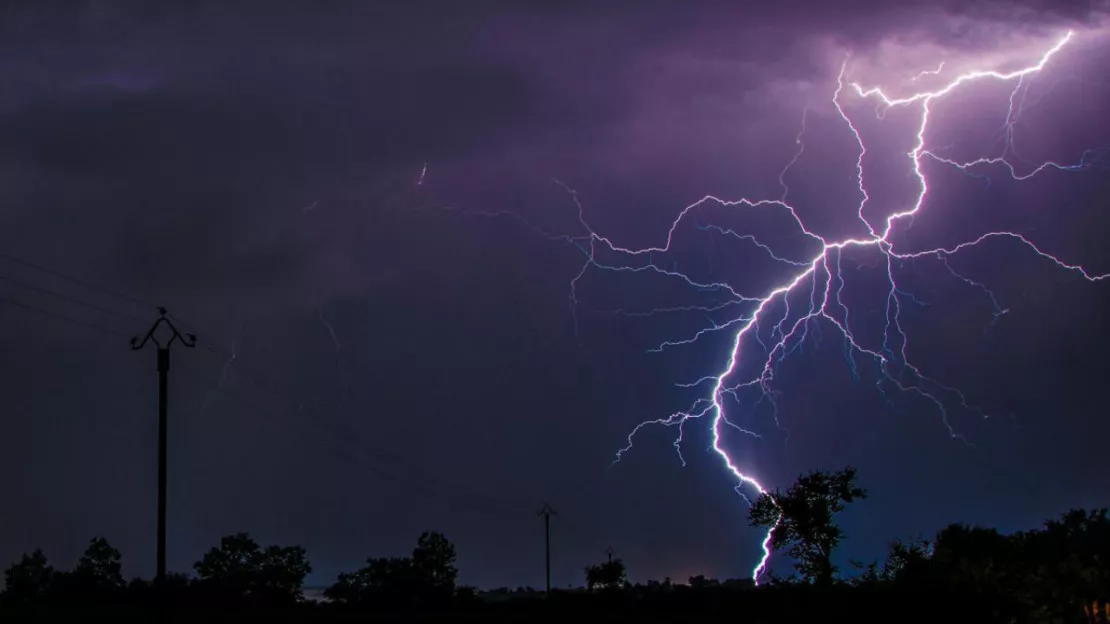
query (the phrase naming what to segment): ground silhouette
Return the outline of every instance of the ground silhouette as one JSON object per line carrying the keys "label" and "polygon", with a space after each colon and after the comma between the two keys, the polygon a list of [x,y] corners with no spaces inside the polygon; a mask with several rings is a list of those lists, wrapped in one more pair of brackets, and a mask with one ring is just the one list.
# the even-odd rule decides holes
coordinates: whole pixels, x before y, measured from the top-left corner
{"label": "ground silhouette", "polygon": [[934,621],[943,618],[972,622],[1043,623],[1107,623],[1110,619],[1110,524],[1106,509],[1068,511],[1039,528],[1006,535],[992,528],[952,524],[932,537],[892,541],[884,560],[854,564],[857,574],[844,576],[831,563],[832,554],[843,535],[834,518],[847,504],[867,497],[856,483],[856,471],[850,467],[836,472],[817,471],[800,477],[786,492],[772,491],[754,502],[749,519],[753,525],[773,527],[771,546],[795,561],[796,576],[766,578],[758,587],[749,579],[720,580],[697,576],[680,585],[670,580],[628,583],[625,563],[617,558],[585,568],[582,588],[545,592],[529,588],[482,591],[457,585],[456,548],[442,533],[424,531],[408,557],[369,557],[361,569],[340,574],[321,602],[305,600],[302,585],[311,568],[306,551],[299,546],[261,546],[245,532],[226,536],[195,563],[195,576],[172,574],[156,584],[138,578],[126,584],[122,576],[122,554],[103,537],[94,538],[71,571],[56,569],[41,549],[24,555],[5,570],[3,591],[0,595],[0,621],[83,621],[97,617],[123,619],[133,616],[183,622],[251,619],[308,622],[399,621],[560,621],[574,617],[617,617],[639,622],[816,622],[850,617],[852,622]]}

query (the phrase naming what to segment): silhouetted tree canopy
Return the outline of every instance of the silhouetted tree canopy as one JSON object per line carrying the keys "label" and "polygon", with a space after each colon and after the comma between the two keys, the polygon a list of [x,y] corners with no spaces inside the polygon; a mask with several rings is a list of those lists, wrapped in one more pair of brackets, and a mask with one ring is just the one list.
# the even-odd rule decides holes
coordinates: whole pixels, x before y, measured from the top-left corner
{"label": "silhouetted tree canopy", "polygon": [[173,573],[158,585],[139,579],[123,584],[120,553],[103,538],[94,538],[71,571],[55,570],[40,549],[24,555],[5,570],[0,622],[21,621],[19,614],[44,615],[31,621],[59,621],[56,615],[103,612],[124,615],[142,608],[160,614],[190,611],[179,622],[221,616],[221,608],[251,608],[240,620],[279,614],[291,621],[348,621],[344,610],[356,608],[382,609],[381,615],[355,614],[349,621],[421,621],[419,610],[449,608],[465,612],[465,621],[527,621],[536,617],[563,619],[613,614],[613,607],[631,621],[706,621],[711,612],[732,618],[731,605],[745,621],[806,622],[845,619],[858,623],[898,620],[1000,622],[1011,624],[1109,624],[1110,612],[1110,521],[1105,510],[1072,510],[1032,530],[1005,535],[992,528],[953,524],[938,532],[934,538],[892,541],[884,560],[858,566],[864,572],[852,579],[836,581],[829,558],[842,536],[833,521],[846,504],[866,495],[854,482],[855,472],[850,469],[837,473],[815,473],[802,477],[785,493],[773,492],[757,501],[751,510],[753,524],[776,527],[772,545],[798,558],[798,568],[810,583],[770,581],[757,588],[750,579],[716,580],[702,575],[690,576],[688,586],[664,582],[628,583],[624,561],[617,559],[585,568],[585,588],[555,589],[549,594],[525,587],[482,592],[457,587],[456,547],[440,533],[423,532],[408,557],[370,557],[360,570],[343,574],[325,593],[335,604],[321,605],[301,600],[303,582],[310,569],[303,547],[261,546],[245,533],[225,537],[196,563],[197,580]]}
{"label": "silhouetted tree canopy", "polygon": [[856,470],[850,466],[838,472],[816,471],[800,477],[785,493],[777,490],[760,496],[749,510],[749,519],[752,526],[772,528],[771,547],[777,551],[784,550],[796,562],[795,569],[808,581],[824,585],[832,583],[836,568],[832,562],[832,553],[843,537],[843,531],[834,523],[834,517],[849,503],[867,496],[866,491],[855,485]]}
{"label": "silhouetted tree canopy", "polygon": [[289,547],[269,546],[263,550],[246,532],[223,537],[219,546],[212,548],[194,566],[202,583],[223,599],[240,600],[248,597],[269,602],[294,602],[302,598],[304,579],[311,570],[305,549],[298,546]]}
{"label": "silhouetted tree canopy", "polygon": [[55,571],[50,577],[49,597],[64,602],[111,602],[125,589],[125,583],[121,573],[122,567],[122,557],[120,551],[113,547],[105,538],[97,537],[91,540],[84,553],[79,559],[74,570],[67,572]]}
{"label": "silhouetted tree canopy", "polygon": [[626,582],[626,566],[619,557],[606,562],[590,566],[585,569],[587,590],[599,589],[614,589],[622,587]]}
{"label": "silhouetted tree canopy", "polygon": [[47,558],[41,549],[36,549],[32,553],[22,555],[21,559],[5,570],[5,581],[3,597],[6,602],[13,604],[25,604],[35,602],[45,597],[50,589],[55,571],[53,567],[49,564]]}
{"label": "silhouetted tree canopy", "polygon": [[456,590],[457,569],[455,565],[456,553],[454,545],[441,533],[426,531],[420,535],[411,557],[368,558],[364,567],[352,573],[341,573],[337,582],[325,591],[325,596],[330,600],[347,604],[442,604],[452,599]]}
{"label": "silhouetted tree canopy", "polygon": [[1003,535],[994,529],[957,524],[951,525],[938,533],[932,559],[913,568],[906,567],[906,581],[929,582],[936,586],[948,586],[992,596],[1002,614],[1015,617],[1021,612],[1046,621],[1065,621],[1076,616],[1083,607],[1096,600],[1106,602],[1110,597],[1110,522],[1105,508],[1093,511],[1071,510],[1055,520],[1048,520],[1042,529]]}
{"label": "silhouetted tree canopy", "polygon": [[932,559],[934,552],[934,544],[927,540],[919,539],[911,540],[895,540],[890,543],[887,556],[881,568],[881,579],[886,580],[895,580],[912,581],[915,575],[920,575],[922,570]]}
{"label": "silhouetted tree canopy", "polygon": [[119,550],[114,547],[105,539],[100,536],[92,540],[84,553],[79,560],[73,573],[74,577],[80,580],[81,584],[93,590],[115,590],[122,589],[125,584],[122,574],[122,556]]}
{"label": "silhouetted tree canopy", "polygon": [[412,555],[413,568],[421,584],[430,592],[445,597],[449,597],[454,593],[458,571],[455,566],[456,558],[456,548],[442,533],[426,531],[421,534]]}

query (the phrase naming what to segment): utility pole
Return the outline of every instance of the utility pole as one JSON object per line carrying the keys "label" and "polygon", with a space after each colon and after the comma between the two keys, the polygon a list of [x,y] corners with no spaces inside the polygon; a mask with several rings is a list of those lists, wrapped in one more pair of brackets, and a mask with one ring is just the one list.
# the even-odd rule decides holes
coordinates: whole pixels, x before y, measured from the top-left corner
{"label": "utility pole", "polygon": [[[159,398],[158,402],[159,420],[158,461],[157,559],[156,583],[160,584],[165,580],[166,570],[166,520],[167,498],[167,439],[168,375],[170,359],[170,347],[175,341],[187,348],[195,348],[196,336],[192,334],[182,335],[167,316],[166,308],[158,307],[159,317],[141,340],[137,337],[130,338],[131,350],[140,350],[149,342],[153,342],[157,348],[157,369],[159,377]],[[164,324],[169,328],[169,336],[161,340],[154,334]]]}
{"label": "utility pole", "polygon": [[541,509],[536,514],[544,518],[545,544],[545,595],[549,596],[551,587],[550,542],[550,518],[558,515],[550,505],[545,503]]}
{"label": "utility pole", "polygon": [[605,550],[608,560],[609,563],[612,563],[613,557],[615,553],[614,549],[610,546]]}

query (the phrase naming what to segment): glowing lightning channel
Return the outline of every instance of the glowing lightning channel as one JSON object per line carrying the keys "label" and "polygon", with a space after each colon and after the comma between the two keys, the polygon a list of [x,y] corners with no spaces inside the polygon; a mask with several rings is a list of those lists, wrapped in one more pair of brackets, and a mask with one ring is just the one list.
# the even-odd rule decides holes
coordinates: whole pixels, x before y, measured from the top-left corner
{"label": "glowing lightning channel", "polygon": [[234,338],[231,344],[229,357],[224,363],[219,380],[217,384],[217,389],[222,389],[227,378],[229,370],[237,358],[236,341]]}
{"label": "glowing lightning channel", "polygon": [[911,81],[915,81],[920,79],[926,76],[934,75],[939,75],[943,69],[944,65],[944,61],[940,61],[936,69],[932,70],[924,70],[919,72],[911,78]]}
{"label": "glowing lightning channel", "polygon": [[[678,428],[674,445],[681,461],[684,424],[706,416],[711,420],[712,448],[737,480],[737,493],[746,487],[765,495],[769,491],[757,478],[741,469],[722,445],[722,424],[755,437],[759,436],[729,421],[723,401],[726,395],[736,396],[743,389],[756,388],[774,404],[769,388],[778,364],[805,340],[811,322],[823,320],[833,325],[845,339],[846,354],[854,376],[857,370],[856,355],[869,357],[876,364],[881,377],[876,385],[888,384],[898,391],[917,394],[935,404],[951,437],[964,440],[949,424],[943,395],[957,398],[962,407],[983,413],[967,403],[962,393],[923,375],[907,358],[908,340],[901,326],[902,294],[894,279],[894,261],[932,257],[940,260],[953,276],[988,293],[994,305],[996,318],[1006,312],[985,286],[950,269],[946,258],[989,239],[1014,240],[1060,267],[1094,282],[1106,278],[1044,252],[1021,234],[994,231],[953,247],[906,253],[896,253],[889,237],[896,223],[920,212],[929,188],[920,162],[925,157],[966,170],[982,165],[1006,165],[1015,179],[1023,180],[1049,168],[1067,171],[1087,168],[1089,152],[1077,166],[1046,162],[1026,175],[1018,175],[1005,158],[981,159],[965,163],[939,157],[925,148],[931,103],[969,82],[980,80],[1016,81],[1040,71],[1074,36],[1069,31],[1033,65],[1006,73],[984,70],[961,74],[941,88],[894,99],[878,87],[866,89],[852,82],[851,86],[860,99],[877,99],[881,109],[919,105],[921,114],[914,148],[907,154],[920,187],[915,200],[908,209],[889,214],[880,230],[865,217],[864,210],[869,198],[864,181],[864,157],[867,151],[860,133],[840,104],[847,61],[841,68],[832,102],[859,145],[856,174],[861,199],[856,211],[869,236],[830,242],[809,230],[793,207],[786,203],[787,188],[783,178],[802,153],[805,117],[797,142],[799,150],[779,175],[784,194],[777,200],[723,200],[709,195],[685,207],[672,222],[663,245],[637,249],[621,247],[589,227],[576,192],[564,185],[578,209],[578,219],[589,234],[588,244],[575,240],[587,259],[571,283],[571,300],[577,306],[576,285],[590,266],[613,271],[654,271],[683,281],[701,291],[714,289],[730,297],[730,303],[753,303],[755,309],[733,320],[702,329],[690,340],[663,343],[658,349],[691,342],[708,333],[736,328],[727,366],[715,376],[703,378],[682,387],[698,387],[712,380],[711,394],[695,401],[688,410],[638,424],[628,435],[628,444],[617,452],[615,462],[632,449],[634,436],[649,424]],[[740,294],[725,284],[702,284],[677,271],[655,266],[652,255],[669,252],[675,233],[686,217],[702,205],[712,203],[727,207],[740,206],[752,209],[767,207],[785,208],[802,234],[820,244],[820,251],[808,261],[788,261],[754,238],[720,228],[709,228],[756,245],[778,260],[800,267],[791,280],[758,297]],[[884,256],[889,283],[884,334],[881,347],[869,347],[857,340],[848,323],[848,307],[840,300],[845,281],[840,269],[842,252],[851,248],[874,248]],[[749,336],[765,350],[766,358],[759,374],[742,381],[732,380],[739,366],[741,349]],[[624,257],[648,259],[646,264],[631,266],[603,264],[595,257],[599,246]],[[757,584],[767,568],[771,555],[770,544],[776,525],[767,532],[761,543],[763,554],[751,574]],[[792,297],[805,284],[810,289],[808,309],[792,310]],[[940,73],[943,63],[935,70],[922,72],[912,79]],[[761,325],[771,329],[768,343],[760,335]]]}
{"label": "glowing lightning channel", "polygon": [[328,321],[324,315],[323,308],[318,308],[318,319],[324,327],[328,334],[332,342],[337,353],[341,351],[341,346],[334,328],[332,324]]}
{"label": "glowing lightning channel", "polygon": [[[470,212],[447,206],[439,209],[492,218],[509,217],[549,240],[570,244],[583,254],[584,262],[569,283],[576,339],[578,335],[578,285],[591,267],[604,271],[627,273],[652,273],[683,282],[695,290],[724,298],[710,305],[678,306],[644,312],[608,311],[629,316],[698,311],[709,315],[737,307],[744,310],[730,321],[712,322],[689,339],[662,343],[654,351],[691,343],[714,332],[735,330],[727,366],[718,373],[676,386],[691,389],[712,386],[709,395],[696,399],[686,411],[639,423],[627,436],[627,445],[616,452],[614,465],[632,449],[635,434],[652,425],[678,429],[673,445],[683,466],[684,426],[691,421],[709,416],[714,450],[737,481],[736,492],[751,503],[743,491],[744,487],[766,495],[769,490],[753,475],[743,471],[722,446],[722,425],[756,438],[761,436],[730,421],[723,404],[727,394],[738,401],[742,390],[754,389],[771,404],[778,425],[776,398],[770,387],[778,366],[806,340],[811,326],[824,319],[843,336],[845,356],[854,378],[859,379],[857,357],[865,356],[877,365],[879,376],[876,387],[885,394],[884,385],[926,399],[936,407],[951,439],[969,442],[950,425],[944,395],[957,400],[960,407],[986,416],[958,390],[924,375],[908,358],[908,339],[901,325],[902,298],[920,304],[913,296],[899,288],[894,277],[895,261],[935,259],[956,279],[983,292],[992,301],[994,320],[1007,313],[987,286],[954,270],[946,261],[955,254],[991,240],[1017,242],[1042,258],[1093,283],[1106,279],[1110,274],[1095,274],[1046,252],[1020,233],[997,231],[953,246],[910,252],[896,252],[890,236],[895,224],[920,212],[929,189],[921,163],[924,157],[966,172],[988,166],[1005,166],[1015,180],[1025,180],[1047,170],[1082,171],[1105,162],[1109,150],[1087,150],[1077,164],[1067,165],[1048,161],[1021,175],[1005,155],[1012,152],[1014,122],[1028,105],[1022,92],[1028,78],[1039,72],[1075,35],[1070,30],[1032,65],[1009,72],[982,70],[961,74],[942,87],[894,99],[878,86],[866,89],[855,83],[849,85],[861,100],[877,100],[876,114],[880,119],[889,108],[920,105],[920,117],[914,147],[908,154],[919,189],[911,207],[887,215],[881,231],[864,216],[870,199],[864,179],[864,160],[868,150],[859,131],[841,104],[847,61],[841,66],[831,103],[859,146],[855,177],[860,199],[855,216],[868,232],[864,237],[830,241],[809,230],[794,207],[787,203],[786,175],[802,154],[807,111],[803,109],[802,128],[795,141],[799,148],[778,176],[782,192],[778,200],[724,200],[709,194],[682,209],[668,229],[664,245],[637,249],[622,247],[590,227],[576,190],[555,179],[572,199],[583,234],[552,234],[512,212]],[[700,282],[674,268],[655,265],[655,256],[669,252],[676,232],[689,215],[706,204],[753,209],[786,209],[798,231],[821,248],[813,257],[801,260],[784,257],[754,236],[715,226],[697,226],[754,245],[777,262],[798,268],[791,279],[760,296],[740,293],[724,282]],[[926,135],[932,102],[975,80],[1015,81],[1004,131],[1008,150],[1002,156],[962,162],[944,158],[926,148]],[[844,250],[872,249],[881,253],[887,272],[886,321],[881,345],[870,347],[858,340],[849,325],[849,308],[841,297],[846,283],[840,267]],[[733,381],[740,364],[740,353],[748,338],[767,355],[759,373],[748,379]],[[771,558],[771,540],[778,523],[762,537],[762,556],[751,572],[757,585]],[[599,250],[639,261],[635,264],[625,265],[599,259]],[[790,299],[808,286],[808,309]],[[910,81],[940,74],[944,64],[911,77]]]}

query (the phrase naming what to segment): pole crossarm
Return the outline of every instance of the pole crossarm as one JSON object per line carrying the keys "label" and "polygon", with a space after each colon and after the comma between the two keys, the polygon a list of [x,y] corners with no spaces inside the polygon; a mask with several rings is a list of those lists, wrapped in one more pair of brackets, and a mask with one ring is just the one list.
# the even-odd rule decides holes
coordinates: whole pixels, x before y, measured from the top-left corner
{"label": "pole crossarm", "polygon": [[542,508],[537,511],[537,516],[558,516],[558,513],[548,504],[544,504]]}
{"label": "pole crossarm", "polygon": [[[132,350],[141,350],[148,342],[152,342],[160,349],[168,349],[171,344],[178,342],[187,348],[195,348],[197,338],[195,334],[189,333],[181,334],[167,315],[168,311],[165,307],[159,306],[157,309],[159,313],[159,317],[141,340],[136,336],[131,338],[130,342]],[[164,346],[155,334],[156,330],[164,323],[169,327],[172,334]]]}

